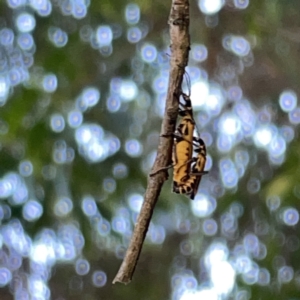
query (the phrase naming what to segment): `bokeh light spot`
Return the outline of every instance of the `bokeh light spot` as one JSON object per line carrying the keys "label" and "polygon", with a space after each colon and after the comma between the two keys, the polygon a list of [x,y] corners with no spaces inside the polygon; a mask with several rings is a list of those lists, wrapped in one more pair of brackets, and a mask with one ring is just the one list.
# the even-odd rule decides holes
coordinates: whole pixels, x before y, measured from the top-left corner
{"label": "bokeh light spot", "polygon": [[58,199],[54,206],[54,213],[59,217],[63,217],[67,215],[72,211],[73,207],[73,203],[71,199],[66,197],[62,197]]}
{"label": "bokeh light spot", "polygon": [[105,178],[103,182],[103,188],[106,192],[111,193],[115,191],[116,187],[116,181],[112,178]]}
{"label": "bokeh light spot", "polygon": [[270,273],[267,269],[263,268],[262,267],[259,271],[257,283],[262,286],[268,286],[270,282]]}
{"label": "bokeh light spot", "polygon": [[89,272],[90,268],[90,266],[89,262],[85,259],[78,259],[75,264],[75,269],[77,274],[80,275],[85,275]]}
{"label": "bokeh light spot", "polygon": [[133,211],[138,213],[140,211],[143,201],[143,196],[139,194],[133,194],[128,197],[128,201],[129,205],[132,210]]}
{"label": "bokeh light spot", "polygon": [[295,109],[297,104],[297,96],[295,92],[290,90],[285,90],[287,91],[282,92],[279,99],[279,103],[281,108],[284,112],[289,112]]}
{"label": "bokeh light spot", "polygon": [[93,284],[97,287],[102,287],[106,284],[107,280],[107,275],[102,271],[95,271],[92,276],[92,280]]}
{"label": "bokeh light spot", "polygon": [[0,30],[0,43],[4,46],[8,46],[13,44],[14,38],[14,34],[12,30],[8,28],[4,28]]}
{"label": "bokeh light spot", "polygon": [[29,200],[23,207],[23,212],[22,210],[23,217],[25,220],[30,221],[34,221],[38,219],[42,216],[43,212],[43,208],[41,204],[35,200]]}
{"label": "bokeh light spot", "polygon": [[128,29],[127,34],[127,40],[131,43],[137,43],[141,40],[142,36],[142,34],[141,30],[137,27],[132,27]]}
{"label": "bokeh light spot", "polygon": [[23,50],[29,51],[34,45],[34,40],[31,34],[26,32],[24,33],[19,34],[17,38],[17,42],[20,48]]}
{"label": "bokeh light spot", "polygon": [[202,229],[205,235],[210,236],[212,236],[216,234],[218,229],[218,225],[216,221],[213,219],[207,219],[203,221]]}
{"label": "bokeh light spot", "polygon": [[58,114],[53,114],[51,117],[50,126],[53,131],[58,133],[63,131],[65,127],[65,121],[62,115]]}
{"label": "bokeh light spot", "polygon": [[136,98],[138,91],[138,89],[136,85],[133,81],[128,80],[126,81],[122,81],[121,85],[120,86],[120,95],[121,99],[125,102],[127,102],[131,101]]}
{"label": "bokeh light spot", "polygon": [[10,282],[12,278],[12,274],[10,270],[5,267],[0,267],[0,286],[2,287],[6,285]]}
{"label": "bokeh light spot", "polygon": [[206,217],[213,213],[216,207],[216,200],[213,198],[204,194],[200,194],[200,192],[195,198],[193,202],[191,202],[192,210],[195,216],[202,217]]}
{"label": "bokeh light spot", "polygon": [[245,9],[247,8],[249,4],[249,0],[234,0],[234,4],[236,8],[241,9]]}
{"label": "bokeh light spot", "polygon": [[83,116],[81,112],[77,110],[72,110],[74,111],[70,111],[68,115],[68,123],[70,127],[75,128],[79,127],[82,124],[83,120]]}
{"label": "bokeh light spot", "polygon": [[199,0],[198,3],[200,9],[204,14],[211,15],[215,14],[221,9],[223,5],[223,1],[221,0]]}
{"label": "bokeh light spot", "polygon": [[292,124],[296,124],[295,125],[300,123],[300,108],[298,107],[295,108],[295,109],[289,112],[289,120]]}
{"label": "bokeh light spot", "polygon": [[282,215],[283,221],[284,223],[289,226],[293,226],[297,224],[299,221],[299,213],[295,208],[289,207],[291,208],[285,208],[283,212],[283,217]]}
{"label": "bokeh light spot", "polygon": [[91,87],[87,88],[86,87],[83,91],[82,96],[83,101],[87,104],[88,107],[92,107],[96,105],[99,101],[100,97],[100,92],[97,88]]}
{"label": "bokeh light spot", "polygon": [[191,54],[193,59],[198,62],[202,62],[206,60],[208,55],[208,52],[206,46],[198,44],[194,44],[196,45],[192,45],[192,49]]}
{"label": "bokeh light spot", "polygon": [[31,175],[32,175],[33,170],[33,166],[31,162],[29,160],[25,160],[21,162],[19,166],[19,172],[23,177],[27,177]]}
{"label": "bokeh light spot", "polygon": [[138,5],[132,3],[127,5],[125,11],[125,16],[127,23],[133,25],[138,23],[140,18],[140,9]]}
{"label": "bokeh light spot", "polygon": [[132,140],[127,140],[125,144],[125,150],[128,155],[132,157],[137,157],[141,155],[143,150],[143,147],[139,141],[134,139],[130,139]]}
{"label": "bokeh light spot", "polygon": [[50,27],[48,30],[48,36],[49,40],[53,43],[53,45],[59,48],[63,47],[67,44],[68,40],[68,36],[66,32],[59,28],[55,27]]}
{"label": "bokeh light spot", "polygon": [[31,15],[33,14],[25,13],[20,13],[16,19],[16,25],[17,27],[20,32],[29,32],[33,30],[35,28],[36,24],[35,18]]}
{"label": "bokeh light spot", "polygon": [[288,266],[282,266],[278,271],[278,281],[282,283],[288,283],[293,279],[294,275],[294,271],[292,267]]}
{"label": "bokeh light spot", "polygon": [[51,93],[55,92],[57,88],[57,78],[55,74],[48,74],[44,76],[43,81],[43,88],[46,92]]}
{"label": "bokeh light spot", "polygon": [[119,111],[119,110],[121,106],[121,101],[120,97],[116,96],[118,95],[114,95],[109,97],[108,96],[106,104],[108,111],[113,113]]}
{"label": "bokeh light spot", "polygon": [[26,2],[26,0],[7,0],[7,3],[10,8],[14,9],[19,7],[25,4]]}
{"label": "bokeh light spot", "polygon": [[85,2],[81,1],[74,1],[72,7],[72,15],[77,19],[82,19],[86,16],[87,12],[87,7]]}
{"label": "bokeh light spot", "polygon": [[281,199],[277,196],[272,196],[268,197],[266,202],[268,207],[270,211],[274,211],[278,209],[281,203]]}
{"label": "bokeh light spot", "polygon": [[151,44],[144,44],[141,49],[141,56],[142,58],[145,62],[150,63],[154,62],[157,56],[157,50],[155,46]]}
{"label": "bokeh light spot", "polygon": [[100,47],[107,46],[109,46],[111,43],[113,38],[113,34],[112,30],[110,26],[99,26],[96,31],[96,39],[99,44]]}
{"label": "bokeh light spot", "polygon": [[240,36],[232,36],[231,39],[231,48],[232,52],[239,56],[241,56],[243,57],[248,55],[250,51],[250,45],[248,41],[244,38]]}
{"label": "bokeh light spot", "polygon": [[90,216],[92,216],[96,214],[97,210],[97,206],[95,201],[91,196],[87,196],[83,198],[81,206],[83,211],[85,215]]}

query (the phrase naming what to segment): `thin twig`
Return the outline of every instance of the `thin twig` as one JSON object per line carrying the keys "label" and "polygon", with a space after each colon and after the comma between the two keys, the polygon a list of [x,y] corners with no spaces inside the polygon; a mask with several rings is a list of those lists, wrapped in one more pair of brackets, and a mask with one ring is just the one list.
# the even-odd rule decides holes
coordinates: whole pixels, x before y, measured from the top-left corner
{"label": "thin twig", "polygon": [[130,243],[120,268],[116,276],[113,281],[113,283],[119,282],[127,284],[131,281],[143,244],[153,212],[156,203],[163,184],[168,178],[168,174],[166,170],[155,172],[158,170],[166,167],[170,165],[171,161],[173,142],[173,134],[175,129],[179,106],[179,98],[181,90],[181,86],[184,72],[188,62],[188,53],[190,48],[189,27],[189,4],[188,0],[172,0],[172,4],[169,19],[171,46],[170,70],[168,90],[165,111],[161,129],[161,135],[156,158],[151,173],[155,174],[149,178],[148,185],[145,194],[143,204],[136,224],[133,233]]}

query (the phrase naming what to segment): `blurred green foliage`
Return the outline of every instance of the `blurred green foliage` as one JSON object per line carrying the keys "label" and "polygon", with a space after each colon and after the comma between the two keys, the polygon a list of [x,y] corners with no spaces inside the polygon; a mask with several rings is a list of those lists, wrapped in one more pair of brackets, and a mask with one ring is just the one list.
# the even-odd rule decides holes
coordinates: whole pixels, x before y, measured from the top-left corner
{"label": "blurred green foliage", "polygon": [[[215,237],[205,237],[198,231],[183,234],[166,229],[166,238],[162,245],[154,245],[146,240],[132,283],[127,286],[110,284],[121,263],[114,253],[115,246],[125,238],[115,232],[106,237],[98,237],[81,209],[81,200],[84,195],[92,195],[102,216],[110,221],[118,207],[128,206],[127,196],[133,193],[143,194],[147,183],[147,173],[141,169],[148,156],[156,149],[161,122],[155,111],[155,94],[152,88],[153,80],[159,71],[159,64],[145,65],[142,71],[135,71],[132,66],[135,59],[139,58],[141,44],[129,43],[126,39],[127,24],[124,18],[124,10],[129,1],[91,1],[87,16],[80,20],[60,14],[57,1],[53,1],[53,12],[47,17],[36,16],[36,28],[33,33],[36,49],[28,83],[14,87],[6,104],[0,108],[0,120],[8,124],[8,132],[1,135],[0,176],[11,171],[18,171],[20,161],[26,159],[33,163],[32,194],[44,204],[44,215],[36,222],[21,221],[24,227],[32,236],[44,227],[57,228],[62,222],[75,221],[83,233],[85,240],[83,254],[89,261],[92,269],[102,269],[107,273],[108,283],[100,290],[93,286],[90,277],[76,275],[73,264],[58,264],[53,267],[49,284],[52,299],[180,299],[172,297],[171,277],[177,271],[178,261],[183,260],[182,267],[192,270],[200,282],[206,276],[202,274],[200,259],[211,242],[222,235],[220,231]],[[229,0],[218,14],[218,24],[212,28],[205,25],[205,16],[199,10],[196,1],[191,2],[190,30],[192,43],[203,43],[208,51],[208,59],[200,65],[208,74],[210,81],[216,82],[226,89],[231,82],[219,78],[225,66],[235,67],[239,58],[227,54],[222,45],[222,38],[228,34],[244,36],[253,42],[253,64],[242,69],[234,79],[235,83],[241,86],[244,96],[257,108],[265,106],[276,115],[275,124],[285,124],[284,117],[278,104],[279,94],[285,89],[292,89],[299,95],[299,85],[300,1],[252,0],[246,10],[237,10]],[[271,271],[272,281],[266,286],[248,285],[238,276],[231,299],[299,299],[300,279],[299,248],[291,253],[287,241],[290,236],[298,236],[299,226],[289,227],[283,225],[276,214],[269,211],[266,206],[267,199],[274,195],[280,197],[282,204],[299,209],[299,154],[298,127],[295,125],[295,138],[287,148],[285,162],[278,168],[269,163],[265,152],[258,150],[250,143],[246,146],[250,156],[250,162],[244,176],[234,189],[228,190],[217,199],[217,207],[212,217],[217,221],[233,202],[242,203],[245,212],[239,220],[238,235],[226,242],[231,246],[245,233],[254,231],[261,221],[268,225],[267,233],[262,238],[267,248],[267,257],[258,263]],[[120,139],[121,148],[116,154],[99,163],[90,163],[79,154],[73,130],[68,127],[61,133],[54,133],[49,125],[52,113],[62,113],[65,117],[79,95],[86,86],[96,86],[101,92],[101,98],[98,104],[84,113],[84,122],[100,124],[104,130],[112,133]],[[167,23],[171,3],[156,1],[137,1],[141,11],[141,24],[149,29],[145,40],[154,44],[163,53],[169,45]],[[183,196],[171,194],[171,177],[164,187],[153,217],[158,223],[162,220],[188,219],[194,227],[202,227],[203,220],[193,215],[188,199]],[[113,42],[113,51],[111,55],[105,56],[80,39],[79,30],[86,24],[93,29],[102,24],[118,25],[122,32],[121,37]],[[139,93],[135,101],[123,103],[119,111],[112,113],[107,110],[106,101],[110,93],[110,84],[113,77],[129,78],[137,82]],[[55,165],[52,155],[54,144],[59,140],[64,140],[68,147],[75,149],[75,159],[69,164],[56,165],[61,180],[46,180],[42,175],[44,166]],[[113,176],[113,164],[121,162],[128,166],[128,174],[126,178],[116,180],[116,190],[110,194],[103,186],[103,179]],[[293,267],[295,275],[291,282],[281,285],[277,282],[274,258],[282,256],[286,264]],[[73,199],[74,210],[64,219],[57,217],[52,210],[60,193],[69,195]],[[50,42],[46,32],[51,25],[61,28],[68,33],[68,42],[65,47],[57,48]],[[12,26],[16,12],[8,7],[6,1],[0,1],[0,28]],[[40,81],[44,73],[55,73],[58,79],[58,87],[54,94],[47,94],[41,87]],[[140,157],[130,157],[124,150],[125,141],[130,138],[138,138],[145,150]],[[214,179],[218,176],[218,162],[222,155],[214,143],[208,150],[212,157],[214,164],[209,176]],[[186,257],[180,253],[179,244],[186,239],[191,240],[195,249],[192,255]],[[247,183],[253,176],[261,179],[261,187],[257,193],[251,194],[247,189]],[[249,291],[250,298],[235,298],[234,291],[239,288]],[[22,219],[20,207],[13,207],[11,216]],[[6,286],[1,292],[1,299],[12,299]],[[136,121],[140,112],[145,113],[146,123]],[[134,136],[132,124],[141,129],[141,133]],[[145,106],[139,99],[145,93],[150,97],[145,100]],[[150,142],[146,139],[155,132]],[[29,269],[24,261],[24,270]],[[143,80],[138,79],[142,72]],[[217,131],[212,125],[211,130]]]}

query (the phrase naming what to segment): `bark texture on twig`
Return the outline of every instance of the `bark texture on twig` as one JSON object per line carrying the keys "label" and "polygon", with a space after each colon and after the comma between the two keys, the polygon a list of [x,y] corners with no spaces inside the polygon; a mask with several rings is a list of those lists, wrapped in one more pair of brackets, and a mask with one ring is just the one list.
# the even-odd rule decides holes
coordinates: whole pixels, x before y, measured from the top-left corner
{"label": "bark texture on twig", "polygon": [[[188,0],[172,0],[172,5],[169,19],[171,46],[170,70],[168,90],[164,115],[161,130],[161,135],[169,135],[160,137],[157,154],[151,173],[171,164],[171,160],[173,143],[173,134],[175,129],[178,112],[179,100],[183,76],[188,62],[188,55],[190,47],[189,28],[189,4]],[[144,200],[137,222],[134,229],[132,237],[121,266],[113,282],[129,283],[132,278],[143,244],[153,212],[156,203],[163,184],[168,178],[168,174],[166,170],[162,170],[149,178],[148,185],[145,193]]]}

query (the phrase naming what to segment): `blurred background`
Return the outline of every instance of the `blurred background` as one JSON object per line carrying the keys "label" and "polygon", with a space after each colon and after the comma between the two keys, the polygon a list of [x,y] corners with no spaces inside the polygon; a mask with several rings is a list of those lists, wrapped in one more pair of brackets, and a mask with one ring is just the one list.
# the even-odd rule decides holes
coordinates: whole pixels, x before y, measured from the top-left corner
{"label": "blurred background", "polygon": [[299,140],[300,107],[298,103],[300,72],[300,2],[272,0],[191,0],[190,14],[191,52],[187,70],[191,83],[191,94],[197,125],[208,151],[206,169],[210,173],[203,177],[195,201],[171,192],[171,177],[163,187],[132,282],[127,286],[111,283],[121,263],[143,200],[148,174],[155,157],[165,103],[170,56],[168,19],[171,1],[47,0],[0,0],[0,299],[145,299],[200,300],[300,299],[299,203],[300,195]]}

